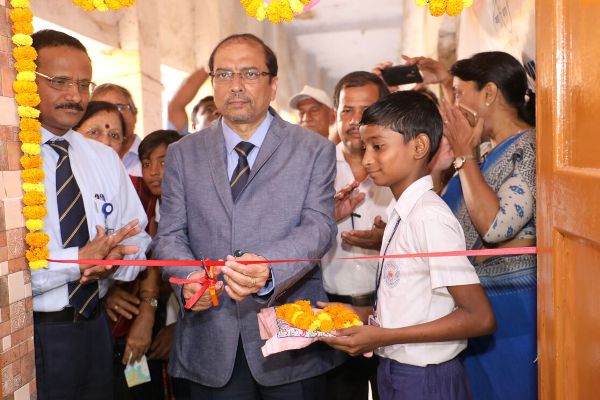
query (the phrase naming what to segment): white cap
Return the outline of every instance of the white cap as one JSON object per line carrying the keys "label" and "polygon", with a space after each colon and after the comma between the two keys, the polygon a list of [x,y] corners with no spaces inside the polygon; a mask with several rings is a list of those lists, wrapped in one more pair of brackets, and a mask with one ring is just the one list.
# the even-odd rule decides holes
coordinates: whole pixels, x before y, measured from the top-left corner
{"label": "white cap", "polygon": [[294,109],[298,109],[298,103],[306,99],[311,98],[325,105],[330,108],[333,108],[333,104],[331,99],[323,90],[319,89],[306,85],[305,85],[300,93],[296,94],[290,99],[289,104],[290,108]]}

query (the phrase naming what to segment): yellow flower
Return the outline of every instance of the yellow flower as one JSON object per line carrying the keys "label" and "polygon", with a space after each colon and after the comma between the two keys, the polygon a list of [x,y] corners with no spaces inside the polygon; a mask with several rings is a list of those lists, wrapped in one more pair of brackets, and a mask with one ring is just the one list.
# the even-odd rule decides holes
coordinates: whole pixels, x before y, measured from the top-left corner
{"label": "yellow flower", "polygon": [[37,183],[43,180],[45,176],[44,171],[41,169],[37,168],[34,168],[30,169],[25,169],[21,171],[21,176],[24,182],[33,183]]}
{"label": "yellow flower", "polygon": [[18,72],[16,77],[16,81],[25,82],[34,82],[36,78],[36,74],[32,71],[21,71],[19,72]]}
{"label": "yellow flower", "polygon": [[312,0],[300,0],[304,5],[308,5],[311,1]]}
{"label": "yellow flower", "polygon": [[292,9],[288,1],[281,1],[280,9],[280,13],[282,20],[286,22],[290,22],[293,20],[294,14]]}
{"label": "yellow flower", "polygon": [[446,13],[450,16],[455,16],[459,15],[463,8],[463,0],[449,0],[446,9]]}
{"label": "yellow flower", "polygon": [[433,16],[441,16],[445,13],[448,0],[430,0],[429,7],[430,14]]}
{"label": "yellow flower", "polygon": [[40,114],[40,111],[32,107],[24,106],[18,106],[18,115],[21,117],[34,118],[38,118]]}
{"label": "yellow flower", "polygon": [[33,15],[30,9],[26,8],[16,8],[12,10],[11,10],[9,14],[10,18],[13,22],[31,22],[33,19]]}
{"label": "yellow flower", "polygon": [[22,200],[24,205],[28,206],[37,205],[41,205],[45,204],[46,200],[46,197],[44,193],[41,193],[37,191],[31,191],[29,192],[25,192]]}
{"label": "yellow flower", "polygon": [[41,157],[40,156],[32,155],[23,155],[20,160],[21,164],[24,169],[35,168],[39,168],[43,165],[43,161]]}
{"label": "yellow flower", "polygon": [[280,8],[280,4],[279,1],[275,0],[268,4],[266,14],[269,21],[275,24],[281,22]]}
{"label": "yellow flower", "polygon": [[261,0],[250,0],[250,2],[244,7],[248,16],[253,17],[257,16],[257,11],[261,5],[265,3]]}
{"label": "yellow flower", "polygon": [[30,7],[30,3],[29,0],[11,0],[10,2],[12,7],[15,8],[28,8]]}
{"label": "yellow flower", "polygon": [[26,258],[30,261],[47,260],[47,259],[49,255],[49,250],[46,248],[30,248],[30,249],[26,251]]}
{"label": "yellow flower", "polygon": [[46,216],[47,212],[45,206],[37,205],[33,206],[27,206],[23,207],[23,214],[27,219],[32,220],[38,219],[39,220],[43,219]]}
{"label": "yellow flower", "polygon": [[265,19],[266,15],[267,5],[263,2],[259,7],[256,12],[256,18],[258,21],[262,21]]}
{"label": "yellow flower", "polygon": [[14,65],[14,68],[18,71],[16,72],[29,71],[35,71],[36,69],[36,65],[32,60],[28,60],[27,59],[23,60],[17,60]]}
{"label": "yellow flower", "polygon": [[39,219],[40,220],[34,220],[30,219],[26,221],[26,228],[31,231],[38,231],[44,228],[44,225],[43,220]]}
{"label": "yellow flower", "polygon": [[38,119],[28,118],[22,118],[20,119],[20,123],[19,125],[22,130],[39,131],[41,128],[41,124]]}
{"label": "yellow flower", "polygon": [[19,33],[12,35],[12,41],[15,45],[22,46],[31,46],[33,42],[31,37],[32,36]]}
{"label": "yellow flower", "polygon": [[35,261],[30,261],[29,264],[30,269],[35,270],[41,269],[47,267],[48,265],[48,261],[46,260],[39,260]]}
{"label": "yellow flower", "polygon": [[22,186],[23,191],[27,193],[32,192],[37,192],[43,194],[44,194],[45,190],[45,188],[44,184],[40,183],[33,184],[31,183],[23,183]]}
{"label": "yellow flower", "polygon": [[36,93],[18,93],[15,95],[15,99],[18,104],[23,106],[34,107],[40,104],[40,96]]}
{"label": "yellow flower", "polygon": [[13,48],[13,56],[15,60],[26,59],[34,60],[37,59],[37,53],[35,49],[33,47],[29,46],[26,46],[22,47],[17,47]]}
{"label": "yellow flower", "polygon": [[103,12],[108,11],[108,8],[104,0],[93,0],[94,7],[99,11]]}
{"label": "yellow flower", "polygon": [[468,8],[472,6],[473,2],[473,0],[463,0],[463,6],[464,8]]}
{"label": "yellow flower", "polygon": [[23,81],[15,80],[13,83],[13,89],[17,94],[20,93],[37,93],[38,89],[37,85],[35,82],[27,81]]}
{"label": "yellow flower", "polygon": [[429,1],[430,0],[416,0],[416,5],[419,7],[423,7],[427,5]]}
{"label": "yellow flower", "polygon": [[27,143],[23,143],[21,146],[21,150],[25,153],[33,155],[37,155],[41,152],[41,148],[39,144]]}
{"label": "yellow flower", "polygon": [[50,239],[49,238],[48,234],[47,234],[43,232],[31,232],[26,235],[25,240],[27,244],[31,247],[44,247],[48,244]]}
{"label": "yellow flower", "polygon": [[313,321],[308,328],[308,330],[315,331],[319,330],[321,326],[321,321],[318,319],[314,319]]}
{"label": "yellow flower", "polygon": [[302,12],[304,8],[304,6],[300,0],[289,0],[289,4],[291,8],[295,14],[298,14]]}
{"label": "yellow flower", "polygon": [[20,34],[31,35],[34,31],[33,24],[30,22],[14,22],[12,26],[12,32],[15,34]]}

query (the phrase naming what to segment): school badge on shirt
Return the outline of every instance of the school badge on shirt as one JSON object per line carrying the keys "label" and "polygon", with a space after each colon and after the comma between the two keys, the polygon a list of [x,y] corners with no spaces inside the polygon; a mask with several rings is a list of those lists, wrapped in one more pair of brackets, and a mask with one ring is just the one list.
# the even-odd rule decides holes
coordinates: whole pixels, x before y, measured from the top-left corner
{"label": "school badge on shirt", "polygon": [[396,287],[400,280],[400,271],[398,265],[391,263],[386,263],[384,267],[383,274],[383,278],[386,285],[390,288]]}

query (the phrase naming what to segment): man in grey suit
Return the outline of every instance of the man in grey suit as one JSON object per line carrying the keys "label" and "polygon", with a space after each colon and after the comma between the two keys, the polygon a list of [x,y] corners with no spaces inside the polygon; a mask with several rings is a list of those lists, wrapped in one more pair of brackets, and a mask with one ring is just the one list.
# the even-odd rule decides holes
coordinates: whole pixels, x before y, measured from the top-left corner
{"label": "man in grey suit", "polygon": [[[180,317],[170,359],[169,374],[189,381],[191,399],[321,399],[325,392],[324,373],[343,362],[343,355],[317,343],[300,350],[283,352],[264,358],[260,350],[264,342],[259,335],[257,314],[261,308],[302,299],[326,300],[319,265],[309,262],[269,265],[268,259],[322,258],[336,236],[334,209],[335,147],[325,139],[282,120],[269,105],[275,96],[277,85],[277,61],[274,53],[258,38],[249,34],[229,36],[218,44],[209,60],[215,100],[222,117],[219,123],[169,146],[162,187],[161,220],[153,246],[155,256],[160,259],[227,258],[217,288],[221,293],[219,306],[212,307],[207,292],[190,311],[184,311]],[[205,272],[187,268],[164,267],[164,277],[194,278],[202,276]],[[173,287],[182,302],[193,296],[199,288],[198,283]],[[261,264],[241,265],[238,260],[262,260]]]}

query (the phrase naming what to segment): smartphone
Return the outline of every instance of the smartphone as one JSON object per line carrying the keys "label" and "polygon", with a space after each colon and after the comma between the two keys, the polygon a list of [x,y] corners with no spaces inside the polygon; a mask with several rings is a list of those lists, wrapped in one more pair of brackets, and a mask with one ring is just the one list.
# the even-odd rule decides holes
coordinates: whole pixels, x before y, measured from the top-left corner
{"label": "smartphone", "polygon": [[384,69],[381,72],[383,78],[386,83],[391,86],[404,85],[402,84],[418,83],[423,82],[422,76],[417,66],[415,65],[398,65],[400,66],[395,66]]}
{"label": "smartphone", "polygon": [[470,126],[473,127],[477,124],[478,118],[477,112],[476,112],[470,108],[464,105],[459,103],[458,107],[467,120]]}

